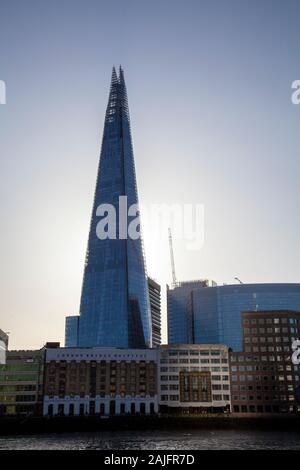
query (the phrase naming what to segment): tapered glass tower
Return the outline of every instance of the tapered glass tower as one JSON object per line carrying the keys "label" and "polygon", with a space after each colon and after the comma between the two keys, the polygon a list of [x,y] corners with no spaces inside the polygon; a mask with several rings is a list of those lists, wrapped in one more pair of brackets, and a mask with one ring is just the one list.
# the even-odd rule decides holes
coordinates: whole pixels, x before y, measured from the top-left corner
{"label": "tapered glass tower", "polygon": [[[101,152],[92,213],[82,289],[79,324],[78,347],[113,347],[138,348],[151,346],[151,319],[148,286],[141,234],[130,236],[124,230],[124,216],[127,204],[130,216],[125,218],[127,228],[131,223],[139,229],[135,209],[138,202],[137,189],[127,96],[123,72],[120,66],[119,75],[113,70],[108,104],[106,112]],[[107,237],[99,236],[99,222],[104,227],[106,221]],[[112,226],[114,222],[111,211],[112,206],[115,210],[116,231]]]}

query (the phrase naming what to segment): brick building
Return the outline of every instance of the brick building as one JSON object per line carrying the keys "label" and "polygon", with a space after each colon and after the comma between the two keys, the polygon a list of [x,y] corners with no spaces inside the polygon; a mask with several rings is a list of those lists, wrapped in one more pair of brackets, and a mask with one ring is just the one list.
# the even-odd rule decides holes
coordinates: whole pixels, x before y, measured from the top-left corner
{"label": "brick building", "polygon": [[58,348],[47,350],[45,366],[44,401],[44,415],[93,415],[152,414],[158,412],[157,391],[157,351],[150,349],[84,348]]}
{"label": "brick building", "polygon": [[243,352],[230,352],[230,370],[232,411],[239,413],[251,412],[256,413],[267,413],[294,412],[300,409],[300,404],[297,399],[300,382],[300,375],[299,366],[292,363],[292,344],[298,337],[300,329],[300,312],[286,311],[263,311],[242,313],[243,345]]}

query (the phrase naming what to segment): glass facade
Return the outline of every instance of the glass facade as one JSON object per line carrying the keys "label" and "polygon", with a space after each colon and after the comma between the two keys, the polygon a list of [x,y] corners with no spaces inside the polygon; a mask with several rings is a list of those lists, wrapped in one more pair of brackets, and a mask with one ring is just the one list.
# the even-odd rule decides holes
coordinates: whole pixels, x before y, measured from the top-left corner
{"label": "glass facade", "polygon": [[[79,347],[146,347],[151,345],[151,321],[149,296],[142,240],[141,236],[136,239],[123,237],[119,229],[121,215],[119,201],[120,196],[127,196],[127,206],[138,205],[138,199],[127,96],[123,72],[120,67],[119,77],[113,69],[110,93],[105,119],[103,138],[89,236],[81,299],[78,342]],[[96,232],[100,218],[97,214],[97,210],[101,204],[108,204],[115,208],[116,222],[116,239],[109,237],[100,240]],[[127,227],[135,219],[136,214],[127,217]]]}
{"label": "glass facade", "polygon": [[168,331],[170,344],[187,343],[215,343],[226,344],[235,351],[242,350],[242,337],[241,312],[260,310],[293,310],[300,311],[300,284],[244,284],[197,288],[192,286],[179,287],[168,291]]}
{"label": "glass facade", "polygon": [[169,344],[189,344],[193,343],[193,334],[191,302],[193,289],[195,288],[195,283],[191,282],[179,287],[167,291],[167,302],[168,324],[168,334]]}
{"label": "glass facade", "polygon": [[70,316],[66,317],[65,324],[65,347],[77,347],[78,345],[79,324],[79,317],[78,315],[76,316]]}

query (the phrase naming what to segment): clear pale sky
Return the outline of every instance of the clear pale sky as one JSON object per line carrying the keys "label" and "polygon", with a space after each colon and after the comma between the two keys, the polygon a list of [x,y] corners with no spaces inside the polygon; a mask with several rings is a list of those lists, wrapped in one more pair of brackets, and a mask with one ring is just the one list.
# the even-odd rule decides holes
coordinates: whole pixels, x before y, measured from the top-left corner
{"label": "clear pale sky", "polygon": [[[203,203],[205,207],[205,244],[201,250],[189,252],[179,240],[174,242],[177,277],[181,280],[207,277],[221,283],[233,283],[235,275],[245,282],[300,282],[299,234],[300,230],[299,147],[300,106],[291,104],[291,82],[300,78],[300,2],[268,0],[117,0],[110,2],[99,0],[0,0],[0,77],[7,85],[7,105],[0,105],[0,211],[1,215],[0,272],[0,328],[10,332],[10,348],[38,348],[48,341],[64,341],[64,315],[78,314],[84,261],[101,140],[112,66],[122,64],[128,89],[140,202],[147,205],[153,203]],[[163,293],[171,278],[168,244],[151,240],[144,229],[148,272],[162,284]],[[164,340],[166,328],[166,307],[163,303]]]}

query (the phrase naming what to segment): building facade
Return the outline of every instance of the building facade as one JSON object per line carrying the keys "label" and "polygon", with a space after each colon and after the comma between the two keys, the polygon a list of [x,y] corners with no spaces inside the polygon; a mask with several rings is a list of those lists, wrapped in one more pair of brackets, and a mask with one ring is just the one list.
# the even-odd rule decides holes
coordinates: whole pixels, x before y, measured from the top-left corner
{"label": "building facade", "polygon": [[0,331],[0,366],[2,363],[2,365],[6,363],[6,356],[8,345],[8,335],[1,330]]}
{"label": "building facade", "polygon": [[230,389],[228,348],[224,345],[166,345],[159,348],[158,366],[159,380],[159,404],[161,413],[173,413],[196,414],[206,412],[219,412],[230,411]]}
{"label": "building facade", "polygon": [[78,343],[79,341],[78,337],[79,333],[79,318],[81,318],[78,315],[74,316],[70,316],[66,317],[65,322],[65,347],[78,347]]}
{"label": "building facade", "polygon": [[199,280],[189,281],[176,284],[178,285],[170,290],[167,286],[167,304],[168,326],[168,340],[169,344],[193,344],[194,340],[193,308],[192,294],[195,289],[207,288],[209,285],[207,281]]}
{"label": "building facade", "polygon": [[45,365],[44,403],[43,411],[44,415],[63,415],[67,416],[76,415],[101,415],[105,416],[124,415],[134,415],[153,414],[158,412],[157,383],[157,350],[151,349],[85,348],[59,348],[47,350]]}
{"label": "building facade", "polygon": [[123,71],[120,66],[119,77],[113,67],[110,92],[105,119],[101,152],[93,206],[85,265],[81,298],[78,343],[79,347],[109,347],[142,348],[151,346],[151,318],[148,285],[141,233],[139,222],[138,197],[127,95]]}
{"label": "building facade", "polygon": [[43,390],[43,375],[44,359],[45,349],[33,351],[7,351],[7,360],[5,365],[0,365],[0,415],[37,415],[42,414]]}
{"label": "building facade", "polygon": [[160,346],[161,342],[161,288],[159,284],[151,278],[149,276],[148,279],[149,294],[151,315],[152,329],[152,348]]}
{"label": "building facade", "polygon": [[299,338],[300,326],[300,312],[284,311],[267,311],[242,313],[243,345],[243,352],[230,352],[230,371],[232,398],[232,411],[238,413],[269,413],[292,412],[300,411],[299,391],[300,387],[300,366],[292,363],[292,343]]}
{"label": "building facade", "polygon": [[169,344],[187,343],[192,344],[226,344],[235,351],[240,351],[242,347],[242,335],[241,312],[245,311],[266,310],[300,310],[300,284],[245,284],[214,286],[198,286],[191,283],[186,283],[167,291],[168,326]]}

